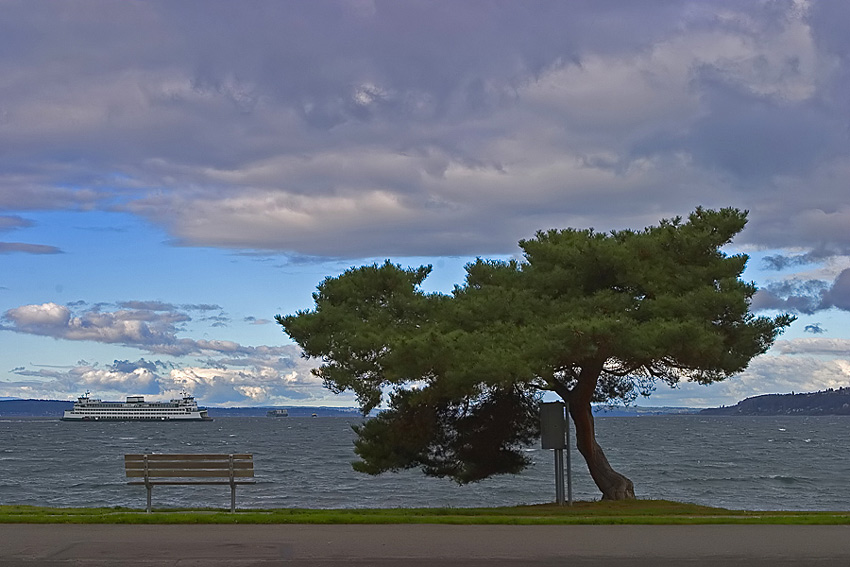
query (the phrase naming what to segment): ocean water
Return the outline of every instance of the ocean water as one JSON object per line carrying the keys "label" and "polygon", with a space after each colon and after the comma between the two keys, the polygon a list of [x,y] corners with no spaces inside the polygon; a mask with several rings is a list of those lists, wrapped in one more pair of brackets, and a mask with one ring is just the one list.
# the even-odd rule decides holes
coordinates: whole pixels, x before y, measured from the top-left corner
{"label": "ocean water", "polygon": [[[289,418],[221,418],[205,423],[72,423],[42,419],[0,419],[0,504],[26,504],[46,506],[110,506],[145,507],[145,488],[127,485],[123,467],[124,453],[163,452],[254,453],[256,484],[237,489],[238,508],[268,508],[287,507],[340,508],[446,506],[462,507],[530,504],[554,501],[554,453],[531,446],[526,450],[534,465],[519,475],[504,475],[462,487],[447,479],[426,478],[418,469],[369,477],[351,470],[354,418]],[[678,415],[670,416],[596,418],[597,438],[615,469],[632,478],[639,498],[669,499],[746,510],[850,510],[850,417],[717,417]],[[153,506],[229,507],[229,489],[225,486],[203,487],[166,486],[153,488]],[[572,450],[573,495],[576,500],[599,499],[580,454]]]}

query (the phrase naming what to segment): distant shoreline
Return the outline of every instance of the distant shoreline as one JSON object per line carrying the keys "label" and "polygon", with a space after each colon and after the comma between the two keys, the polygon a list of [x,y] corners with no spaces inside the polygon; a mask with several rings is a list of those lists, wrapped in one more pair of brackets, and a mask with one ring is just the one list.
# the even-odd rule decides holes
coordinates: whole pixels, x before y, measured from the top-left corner
{"label": "distant shoreline", "polygon": [[[362,417],[358,409],[349,407],[307,406],[268,406],[246,407],[207,407],[210,417],[267,417],[267,411],[274,409],[286,409],[290,417],[312,417],[314,413],[318,417]],[[17,417],[33,417],[56,418],[61,417],[64,411],[72,408],[74,402],[57,400],[0,400],[0,418]],[[289,419],[287,418],[273,418],[277,419]]]}
{"label": "distant shoreline", "polygon": [[[696,415],[737,416],[807,416],[850,415],[850,387],[808,393],[768,394],[747,398],[734,405],[709,408],[600,405],[593,406],[594,415],[598,417],[624,417]],[[267,412],[274,409],[286,409],[290,417],[341,417],[362,418],[358,407],[308,406],[271,406],[223,407],[207,406],[210,417],[267,417]],[[0,417],[61,417],[64,411],[72,408],[74,402],[57,400],[14,400],[0,400]]]}

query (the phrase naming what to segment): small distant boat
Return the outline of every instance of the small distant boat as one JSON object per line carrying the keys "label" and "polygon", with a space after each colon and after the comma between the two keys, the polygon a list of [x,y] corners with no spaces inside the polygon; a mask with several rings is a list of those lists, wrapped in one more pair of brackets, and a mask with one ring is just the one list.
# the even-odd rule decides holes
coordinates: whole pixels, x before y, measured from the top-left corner
{"label": "small distant boat", "polygon": [[267,412],[267,416],[270,417],[288,417],[288,410],[286,409],[274,409]]}
{"label": "small distant boat", "polygon": [[311,417],[315,418],[317,417],[317,413],[313,413],[312,412]]}

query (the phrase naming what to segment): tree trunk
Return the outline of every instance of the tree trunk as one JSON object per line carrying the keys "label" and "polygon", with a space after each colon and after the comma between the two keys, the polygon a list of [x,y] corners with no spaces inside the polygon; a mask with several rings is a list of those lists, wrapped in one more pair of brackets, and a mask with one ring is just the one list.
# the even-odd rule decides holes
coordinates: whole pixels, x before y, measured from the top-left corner
{"label": "tree trunk", "polygon": [[604,362],[600,361],[592,361],[583,365],[576,385],[572,391],[559,390],[558,392],[569,405],[569,412],[575,425],[577,447],[585,460],[592,478],[602,493],[604,500],[616,500],[635,499],[634,488],[632,481],[612,468],[602,449],[596,441],[591,402]]}
{"label": "tree trunk", "polygon": [[603,500],[616,500],[635,499],[634,487],[632,481],[612,468],[607,459],[602,449],[596,441],[591,405],[588,403],[574,402],[569,403],[569,412],[575,425],[577,445],[579,451],[585,459],[590,473],[595,483],[602,493]]}

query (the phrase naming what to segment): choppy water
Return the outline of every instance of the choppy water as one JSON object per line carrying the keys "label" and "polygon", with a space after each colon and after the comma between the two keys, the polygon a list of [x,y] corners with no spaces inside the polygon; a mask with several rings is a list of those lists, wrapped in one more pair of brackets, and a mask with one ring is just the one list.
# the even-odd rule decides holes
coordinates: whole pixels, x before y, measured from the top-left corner
{"label": "choppy water", "polygon": [[[0,504],[28,504],[50,506],[144,506],[144,487],[125,485],[123,454],[149,452],[249,452],[254,454],[257,485],[238,488],[237,501],[239,508],[268,508],[277,507],[346,508],[416,506],[488,506],[540,503],[554,501],[554,458],[551,451],[528,448],[535,465],[519,476],[507,475],[463,487],[447,480],[426,478],[418,470],[372,477],[352,471],[352,418],[220,418],[210,423],[73,423],[38,419],[0,420]],[[638,497],[670,499],[738,509],[765,510],[850,510],[850,417],[735,417],[663,416],[645,417],[597,418],[597,437],[615,468],[633,479]],[[228,487],[165,487],[154,488],[154,505],[228,507]],[[573,450],[573,491],[577,501],[599,498],[580,456]]]}

